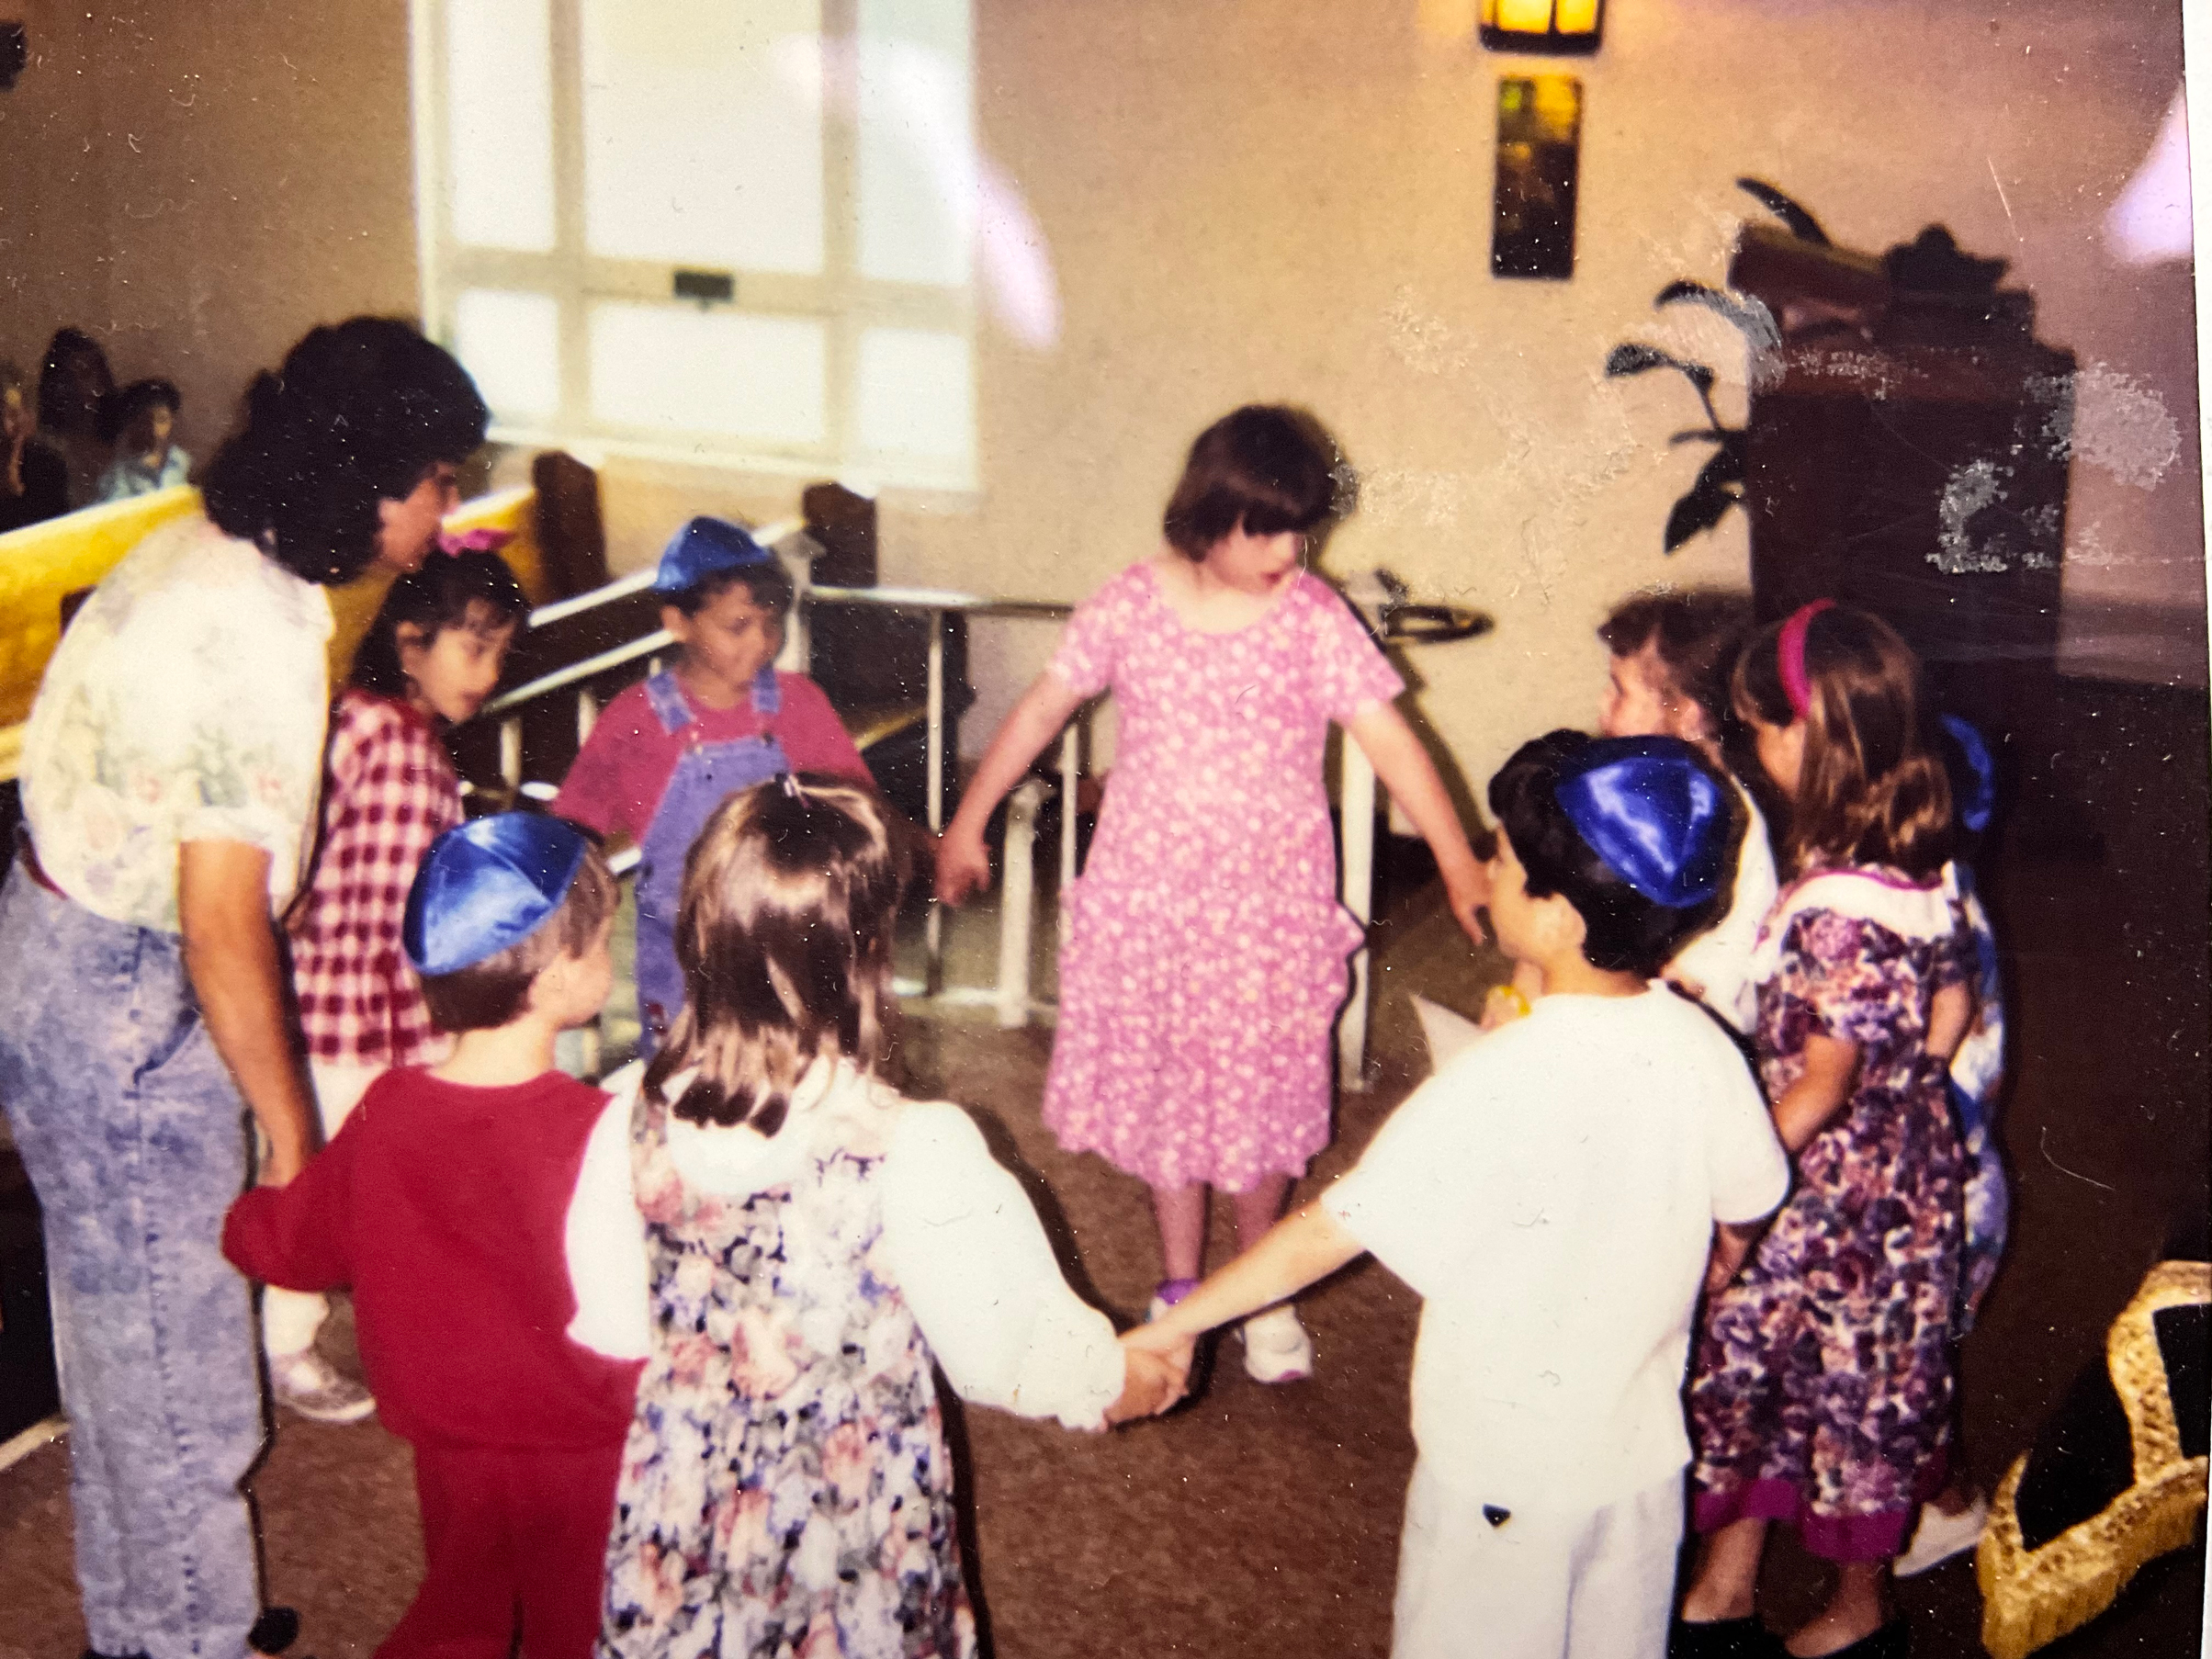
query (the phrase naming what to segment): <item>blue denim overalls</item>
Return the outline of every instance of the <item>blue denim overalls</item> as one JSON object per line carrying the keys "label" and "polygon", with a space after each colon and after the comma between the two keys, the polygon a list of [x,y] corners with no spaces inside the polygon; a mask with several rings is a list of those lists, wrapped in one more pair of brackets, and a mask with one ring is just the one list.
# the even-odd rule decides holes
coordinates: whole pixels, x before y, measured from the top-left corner
{"label": "blue denim overalls", "polygon": [[670,734],[687,734],[685,746],[642,840],[637,889],[636,976],[641,1027],[640,1053],[654,1054],[685,1003],[684,984],[673,950],[673,935],[686,858],[690,847],[716,808],[728,796],[788,773],[791,765],[772,727],[780,707],[780,692],[773,666],[760,670],[751,685],[751,706],[762,723],[762,735],[710,743],[698,738],[696,718],[683,696],[673,672],[660,672],[646,683],[647,696],[657,717]]}

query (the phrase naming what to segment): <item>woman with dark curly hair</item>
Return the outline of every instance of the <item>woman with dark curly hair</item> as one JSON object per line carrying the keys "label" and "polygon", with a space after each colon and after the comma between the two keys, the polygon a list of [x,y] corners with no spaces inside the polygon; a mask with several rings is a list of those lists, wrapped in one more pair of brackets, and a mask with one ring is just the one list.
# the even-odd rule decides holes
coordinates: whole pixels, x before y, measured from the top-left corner
{"label": "woman with dark curly hair", "polygon": [[322,765],[330,586],[421,565],[456,494],[456,468],[482,441],[488,412],[462,367],[404,322],[360,318],[312,331],[250,389],[243,420],[205,474],[206,512],[162,525],[124,558],[76,615],[49,665],[27,728],[21,768],[27,840],[0,892],[0,1098],[41,1204],[72,1461],[77,1573],[92,1653],[163,1659],[243,1659],[259,1604],[252,1521],[241,1484],[263,1442],[249,1287],[220,1257],[220,1219],[248,1175],[242,1114],[250,1110],[267,1141],[261,1180],[285,1184],[312,1147],[310,1096],[289,1035],[276,920],[299,885]]}

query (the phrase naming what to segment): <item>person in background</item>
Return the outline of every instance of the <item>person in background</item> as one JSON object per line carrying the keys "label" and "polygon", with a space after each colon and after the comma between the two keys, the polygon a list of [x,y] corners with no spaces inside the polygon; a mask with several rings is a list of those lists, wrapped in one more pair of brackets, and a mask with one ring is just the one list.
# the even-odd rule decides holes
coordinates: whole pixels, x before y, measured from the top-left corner
{"label": "person in background", "polygon": [[0,453],[6,463],[0,470],[0,534],[58,516],[69,510],[67,465],[59,452],[38,435],[24,375],[14,362],[0,361]]}
{"label": "person in background", "polygon": [[456,468],[482,443],[489,412],[459,364],[403,322],[361,318],[312,331],[248,390],[243,419],[208,468],[204,509],[162,525],[124,557],[79,611],[50,660],[25,733],[20,778],[28,836],[0,890],[0,1100],[41,1209],[61,1386],[70,1430],[74,1549],[88,1645],[95,1654],[166,1659],[244,1659],[260,1600],[253,1518],[241,1485],[265,1442],[250,1287],[220,1254],[222,1214],[248,1180],[247,1112],[267,1140],[259,1179],[281,1186],[300,1172],[314,1143],[312,1097],[295,1047],[276,922],[300,883],[323,763],[331,586],[418,568],[456,498]]}
{"label": "person in background", "polygon": [[67,463],[69,505],[73,510],[93,503],[97,498],[98,482],[111,457],[111,446],[100,436],[99,420],[102,402],[115,391],[116,382],[104,350],[87,334],[75,327],[62,327],[51,338],[42,365],[38,388],[38,425]]}
{"label": "person in background", "polygon": [[702,515],[688,522],[668,544],[655,576],[662,624],[682,649],[676,665],[619,694],[600,715],[550,809],[602,836],[615,835],[638,844],[636,974],[643,1053],[652,1055],[683,1006],[684,990],[673,946],[674,920],[686,854],[709,815],[733,792],[795,770],[822,772],[875,786],[867,766],[820,686],[805,674],[775,670],[795,588],[780,559],[735,524]]}
{"label": "person in background", "polygon": [[152,492],[187,482],[191,457],[174,442],[175,418],[181,407],[181,396],[173,383],[164,379],[144,379],[131,383],[102,401],[97,430],[103,442],[110,446],[114,457],[101,475],[94,492],[96,502],[112,502]]}

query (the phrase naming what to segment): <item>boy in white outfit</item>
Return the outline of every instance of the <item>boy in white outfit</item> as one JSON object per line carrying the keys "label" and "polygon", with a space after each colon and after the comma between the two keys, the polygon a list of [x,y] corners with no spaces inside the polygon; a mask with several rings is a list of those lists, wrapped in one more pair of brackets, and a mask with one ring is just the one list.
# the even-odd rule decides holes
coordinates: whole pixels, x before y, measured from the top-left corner
{"label": "boy in white outfit", "polygon": [[1407,1100],[1378,1134],[1357,1167],[1129,1342],[1180,1358],[1199,1333],[1274,1304],[1370,1250],[1425,1299],[1412,1378],[1413,1427],[1419,1454],[1409,1490],[1394,1611],[1394,1659],[1479,1653],[1497,1659],[1656,1659],[1665,1650],[1689,1450],[1679,1395],[1700,1284],[1726,1281],[1788,1188],[1789,1168],[1746,1064],[1713,1019],[1652,976],[1723,909],[1744,820],[1733,791],[1690,746],[1668,737],[1602,739],[1562,730],[1523,746],[1490,784],[1500,829],[1489,911],[1501,949],[1541,971],[1545,991],[1529,1015],[1471,1045]]}

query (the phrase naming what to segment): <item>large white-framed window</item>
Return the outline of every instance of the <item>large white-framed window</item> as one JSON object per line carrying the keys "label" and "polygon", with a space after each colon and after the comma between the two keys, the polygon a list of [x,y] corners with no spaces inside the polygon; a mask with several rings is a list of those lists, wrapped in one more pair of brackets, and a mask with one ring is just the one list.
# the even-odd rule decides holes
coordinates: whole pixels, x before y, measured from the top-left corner
{"label": "large white-framed window", "polygon": [[411,0],[420,248],[424,325],[468,367],[492,408],[495,439],[786,474],[857,476],[883,484],[972,489],[976,472],[974,233],[978,173],[974,133],[970,0]]}

